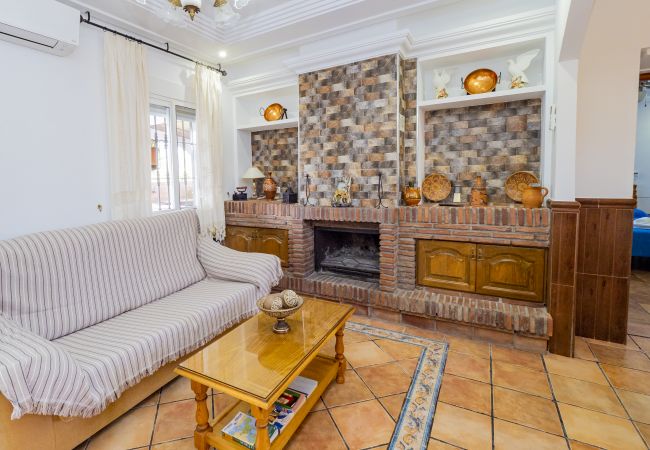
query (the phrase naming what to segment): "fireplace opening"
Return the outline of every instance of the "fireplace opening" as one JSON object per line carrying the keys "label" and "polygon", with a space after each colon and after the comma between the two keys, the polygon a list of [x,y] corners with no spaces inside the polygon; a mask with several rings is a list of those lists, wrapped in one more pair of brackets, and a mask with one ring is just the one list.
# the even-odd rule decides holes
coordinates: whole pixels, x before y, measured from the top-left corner
{"label": "fireplace opening", "polygon": [[380,274],[379,255],[379,228],[374,224],[351,224],[346,226],[314,225],[315,268],[317,272],[327,272],[364,281],[378,280]]}

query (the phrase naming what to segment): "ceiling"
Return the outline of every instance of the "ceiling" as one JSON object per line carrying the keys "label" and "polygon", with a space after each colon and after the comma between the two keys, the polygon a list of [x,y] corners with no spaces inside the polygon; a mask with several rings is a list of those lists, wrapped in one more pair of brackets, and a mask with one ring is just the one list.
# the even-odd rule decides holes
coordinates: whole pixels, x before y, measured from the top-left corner
{"label": "ceiling", "polygon": [[[147,0],[144,6],[133,0],[58,0],[84,12],[89,9],[94,19],[136,34],[159,43],[168,42],[173,49],[182,50],[210,62],[237,62],[272,49],[276,50],[315,41],[324,37],[438,6],[449,4],[460,0],[251,0],[247,7],[240,10],[241,18],[235,25],[218,25],[210,18],[214,10],[211,0],[203,0],[204,6],[193,23],[186,17],[182,27],[165,24],[154,12],[167,6],[167,0]],[[227,57],[222,59],[217,56],[220,51],[226,51]]]}

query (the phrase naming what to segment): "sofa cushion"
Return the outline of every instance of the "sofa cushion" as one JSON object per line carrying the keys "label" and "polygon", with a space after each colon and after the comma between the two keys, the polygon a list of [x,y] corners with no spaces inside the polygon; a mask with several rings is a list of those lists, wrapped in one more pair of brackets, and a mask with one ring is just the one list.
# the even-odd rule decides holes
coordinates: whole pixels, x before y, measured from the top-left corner
{"label": "sofa cushion", "polygon": [[205,237],[200,237],[198,243],[198,257],[206,272],[208,277],[217,279],[250,283],[258,286],[258,296],[262,297],[270,292],[272,287],[277,285],[283,276],[280,258],[274,255],[259,253],[246,253],[231,249]]}
{"label": "sofa cushion", "polygon": [[38,233],[0,242],[0,312],[19,323],[23,327],[49,340],[64,336],[166,296],[205,278],[205,273],[196,256],[198,220],[194,210],[156,215],[149,218],[109,222],[71,229]]}
{"label": "sofa cushion", "polygon": [[182,356],[204,344],[231,326],[256,313],[257,288],[251,284],[206,279],[181,291],[96,325],[55,340],[54,344],[67,351],[90,376],[93,390],[100,393],[102,404],[98,412],[109,403],[119,397],[120,393],[146,376],[155,372],[159,367]]}

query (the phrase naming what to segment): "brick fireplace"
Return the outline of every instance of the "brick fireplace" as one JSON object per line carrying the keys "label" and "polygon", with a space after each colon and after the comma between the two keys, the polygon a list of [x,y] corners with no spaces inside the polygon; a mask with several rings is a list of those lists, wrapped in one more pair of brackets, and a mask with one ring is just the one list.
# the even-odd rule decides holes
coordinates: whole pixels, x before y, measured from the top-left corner
{"label": "brick fireplace", "polygon": [[[552,331],[552,321],[544,304],[535,304],[476,294],[436,289],[416,285],[416,239],[432,239],[487,244],[548,248],[550,235],[549,210],[508,207],[449,207],[433,206],[382,208],[358,208],[309,207],[262,201],[242,202],[225,202],[227,224],[231,226],[278,228],[288,230],[289,262],[279,288],[353,304],[362,313],[399,322],[471,336],[476,336],[525,348],[543,349]],[[356,228],[369,234],[376,230],[379,247],[379,278],[361,277],[330,270],[319,270],[315,246],[319,230],[345,232]]]}

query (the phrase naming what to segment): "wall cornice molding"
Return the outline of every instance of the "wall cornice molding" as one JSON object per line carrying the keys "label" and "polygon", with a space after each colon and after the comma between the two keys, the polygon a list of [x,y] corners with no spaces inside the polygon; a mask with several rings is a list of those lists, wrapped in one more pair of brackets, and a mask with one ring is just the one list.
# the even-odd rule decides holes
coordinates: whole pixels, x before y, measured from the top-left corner
{"label": "wall cornice molding", "polygon": [[250,95],[265,91],[293,86],[297,86],[298,83],[296,74],[288,69],[281,69],[281,70],[262,73],[250,76],[227,80],[226,85],[232,95],[236,97],[241,96]]}
{"label": "wall cornice molding", "polygon": [[297,74],[304,73],[393,53],[398,53],[405,58],[441,55],[448,53],[457,53],[481,47],[488,47],[499,43],[516,39],[531,38],[553,30],[555,21],[555,7],[537,10],[479,23],[459,28],[450,32],[418,38],[414,38],[410,30],[405,29],[374,37],[364,41],[324,50],[306,55],[304,54],[283,60],[285,65]]}

